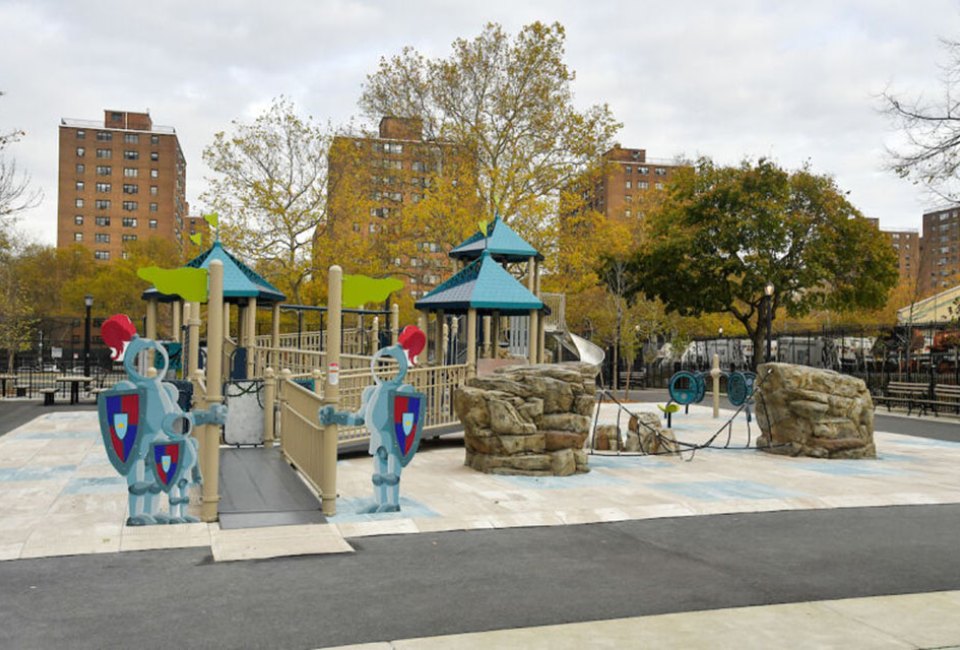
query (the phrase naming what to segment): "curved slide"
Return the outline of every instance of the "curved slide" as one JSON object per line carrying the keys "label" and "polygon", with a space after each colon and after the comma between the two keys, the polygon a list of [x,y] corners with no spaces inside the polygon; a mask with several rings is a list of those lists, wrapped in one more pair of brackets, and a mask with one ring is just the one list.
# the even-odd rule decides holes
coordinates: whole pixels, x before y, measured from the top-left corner
{"label": "curved slide", "polygon": [[577,335],[568,331],[563,333],[573,344],[581,361],[596,365],[601,365],[605,357],[605,353],[603,349],[595,344]]}

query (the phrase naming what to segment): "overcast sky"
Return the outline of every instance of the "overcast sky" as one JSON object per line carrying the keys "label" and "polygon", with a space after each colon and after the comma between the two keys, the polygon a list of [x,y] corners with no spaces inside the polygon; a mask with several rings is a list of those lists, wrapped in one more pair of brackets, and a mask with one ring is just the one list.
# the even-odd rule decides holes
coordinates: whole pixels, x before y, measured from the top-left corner
{"label": "overcast sky", "polygon": [[624,126],[618,139],[626,147],[645,148],[651,158],[707,155],[727,165],[746,157],[769,156],[790,169],[809,161],[816,172],[831,174],[865,215],[880,218],[883,229],[919,228],[923,211],[938,204],[928,194],[884,170],[885,148],[898,137],[879,110],[878,94],[890,87],[906,95],[937,95],[939,62],[945,61],[938,37],[960,38],[960,2],[955,0],[759,1],[586,2],[582,0],[449,2],[435,0],[359,1],[163,1],[149,2],[0,0],[0,91],[0,131],[22,128],[28,137],[8,150],[45,193],[43,204],[23,216],[24,227],[41,242],[56,243],[57,133],[60,118],[101,119],[103,108],[150,112],[156,124],[176,127],[187,161],[187,192],[193,213],[203,210],[198,198],[209,174],[200,156],[204,147],[234,119],[250,120],[281,93],[293,99],[303,112],[338,125],[355,116],[362,83],[380,60],[409,44],[429,56],[446,56],[455,37],[474,37],[488,21],[500,22],[512,33],[531,21],[561,22],[567,30],[567,64],[578,73],[574,88],[579,105],[607,102]]}

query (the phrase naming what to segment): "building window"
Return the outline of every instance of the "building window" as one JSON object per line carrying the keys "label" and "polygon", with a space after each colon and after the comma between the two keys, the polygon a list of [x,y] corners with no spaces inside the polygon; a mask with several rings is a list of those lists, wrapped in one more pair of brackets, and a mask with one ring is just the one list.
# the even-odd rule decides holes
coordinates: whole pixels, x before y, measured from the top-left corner
{"label": "building window", "polygon": [[624,197],[624,201],[629,203],[630,201],[631,203],[633,198],[631,194],[626,194]]}
{"label": "building window", "polygon": [[137,239],[137,235],[135,234],[123,234],[122,237],[122,241],[126,242],[129,241],[136,241]]}
{"label": "building window", "polygon": [[157,229],[158,225],[158,223],[156,219],[150,219],[148,225],[149,229]]}
{"label": "building window", "polygon": [[411,169],[416,172],[426,172],[426,164],[422,161],[413,161],[411,164]]}
{"label": "building window", "polygon": [[151,135],[151,144],[155,145],[158,144],[160,139],[158,135]]}
{"label": "building window", "polygon": [[110,256],[109,251],[103,251],[99,250],[94,252],[95,258],[97,260],[109,260]]}
{"label": "building window", "polygon": [[656,169],[655,167],[655,175],[660,176],[665,176],[667,172],[666,168],[661,167],[657,167]]}
{"label": "building window", "polygon": [[124,160],[139,160],[139,152],[132,150],[124,150]]}
{"label": "building window", "polygon": [[101,192],[106,193],[110,192],[113,186],[109,183],[98,182],[95,186],[97,192]]}
{"label": "building window", "polygon": [[84,157],[85,155],[85,148],[83,147],[77,147],[76,149],[76,153],[77,157]]}
{"label": "building window", "polygon": [[76,167],[76,172],[79,176],[80,175],[84,174],[85,170],[85,165],[83,164],[77,164]]}
{"label": "building window", "polygon": [[649,183],[646,181],[638,181],[637,184],[637,188],[640,189],[644,189],[644,190],[649,188]]}
{"label": "building window", "polygon": [[111,221],[110,217],[102,216],[95,217],[95,222],[97,226],[110,226]]}
{"label": "building window", "polygon": [[75,186],[77,191],[83,191],[85,186],[84,181],[76,181]]}
{"label": "building window", "polygon": [[154,186],[150,186],[150,195],[153,196],[157,196],[158,194],[158,186],[152,185]]}
{"label": "building window", "polygon": [[108,159],[112,158],[112,149],[96,149],[96,157],[103,159]]}
{"label": "building window", "polygon": [[645,175],[649,173],[649,171],[648,167],[644,166],[641,166],[637,167],[637,173]]}
{"label": "building window", "polygon": [[154,151],[150,153],[150,157],[151,161],[158,161],[159,159],[159,153]]}
{"label": "building window", "polygon": [[138,185],[134,184],[123,184],[123,194],[138,194]]}
{"label": "building window", "polygon": [[95,233],[95,241],[98,243],[110,243],[110,233]]}
{"label": "building window", "polygon": [[106,131],[98,131],[95,138],[99,141],[112,141],[112,132]]}
{"label": "building window", "polygon": [[630,209],[626,209],[625,212],[625,217],[630,217],[631,215],[631,211]]}
{"label": "building window", "polygon": [[76,133],[76,139],[85,139],[85,130],[77,130]]}
{"label": "building window", "polygon": [[78,225],[83,225],[84,221],[84,217],[81,215],[75,215],[75,224]]}
{"label": "building window", "polygon": [[139,134],[124,134],[124,143],[131,144],[139,144]]}
{"label": "building window", "polygon": [[83,234],[80,232],[75,232],[74,235],[74,240],[78,242],[84,241],[83,240]]}
{"label": "building window", "polygon": [[128,211],[135,211],[138,207],[138,203],[135,201],[123,201],[122,206],[123,210]]}
{"label": "building window", "polygon": [[97,175],[110,175],[112,172],[112,166],[97,166],[96,171]]}
{"label": "building window", "polygon": [[157,212],[158,210],[158,204],[156,203],[150,203],[149,206],[149,211],[152,212]]}
{"label": "building window", "polygon": [[124,177],[131,178],[138,178],[138,168],[124,168]]}
{"label": "building window", "polygon": [[98,199],[95,202],[95,206],[97,210],[110,210],[110,200]]}
{"label": "building window", "polygon": [[626,190],[627,189],[632,189],[632,182],[631,180],[627,180],[625,183]]}
{"label": "building window", "polygon": [[661,190],[665,187],[664,186],[662,182],[656,182],[655,185],[655,189],[660,190]]}
{"label": "building window", "polygon": [[122,225],[125,227],[135,227],[139,224],[137,218],[127,217],[122,218]]}
{"label": "building window", "polygon": [[81,198],[77,198],[75,201],[75,207],[80,208],[84,207],[84,200]]}
{"label": "building window", "polygon": [[157,178],[159,177],[159,173],[157,169],[151,169],[150,172],[150,178]]}

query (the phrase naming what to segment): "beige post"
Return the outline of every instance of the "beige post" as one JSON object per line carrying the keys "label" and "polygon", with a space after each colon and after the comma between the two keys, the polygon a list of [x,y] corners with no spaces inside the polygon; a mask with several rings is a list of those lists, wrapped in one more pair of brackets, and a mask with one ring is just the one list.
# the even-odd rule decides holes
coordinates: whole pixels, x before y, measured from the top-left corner
{"label": "beige post", "polygon": [[483,331],[483,348],[482,357],[486,359],[491,358],[491,328],[492,320],[491,316],[487,315],[482,317]]}
{"label": "beige post", "polygon": [[[208,349],[206,371],[206,405],[208,409],[222,402],[221,390],[222,374],[223,337],[223,266],[221,261],[215,260],[210,263],[209,272],[208,322],[207,329]],[[219,487],[219,439],[220,428],[216,425],[205,425],[201,441],[201,457],[203,478],[201,517],[203,521],[209,522],[216,521],[218,517]]]}
{"label": "beige post", "polygon": [[[278,302],[273,304],[272,315],[271,344],[270,346],[276,350],[280,345],[280,303]],[[276,364],[279,359],[270,359],[269,364]],[[278,353],[274,352],[271,354],[275,355]]]}
{"label": "beige post", "polygon": [[537,352],[539,337],[538,318],[539,312],[536,310],[530,310],[529,314],[528,333],[528,359],[531,364],[536,364],[538,359],[538,352]]}
{"label": "beige post", "polygon": [[[156,298],[151,298],[147,300],[146,311],[145,338],[155,340],[157,339],[157,312],[158,302]],[[154,361],[154,350],[150,349],[147,353],[146,358],[147,367],[153,367]]]}
{"label": "beige post", "polygon": [[441,355],[438,365],[446,365],[445,354],[449,347],[450,335],[450,328],[448,324],[444,323],[442,327],[442,343],[441,350],[444,352]]}
{"label": "beige post", "polygon": [[370,341],[370,354],[372,355],[377,352],[379,345],[379,316],[374,316],[371,326]]}
{"label": "beige post", "polygon": [[391,305],[390,327],[392,335],[391,340],[392,345],[397,345],[399,333],[399,306],[396,302]]}
{"label": "beige post", "polygon": [[477,314],[475,308],[469,308],[467,315],[467,353],[466,357],[467,369],[467,376],[470,377],[476,376],[476,357],[477,335],[476,329],[477,323]]}
{"label": "beige post", "polygon": [[444,323],[445,319],[443,310],[438,310],[435,314],[436,329],[434,333],[434,347],[435,351],[434,362],[435,367],[443,365],[443,352],[444,348],[443,335]]}
{"label": "beige post", "polygon": [[538,347],[538,355],[539,363],[543,363],[546,361],[545,348],[545,319],[543,313],[541,312],[538,319],[538,336],[539,340]]}
{"label": "beige post", "polygon": [[493,358],[498,359],[500,352],[501,322],[501,319],[499,310],[495,310],[493,313]]}
{"label": "beige post", "polygon": [[246,375],[248,379],[253,379],[254,363],[254,357],[256,349],[256,329],[257,299],[254,297],[250,297],[247,308],[247,324],[246,328],[247,340],[245,345],[247,349],[247,371]]}
{"label": "beige post", "polygon": [[712,368],[710,372],[712,379],[713,407],[713,418],[719,418],[720,386],[720,375],[721,375],[719,354],[714,353],[712,360]]}
{"label": "beige post", "polygon": [[[327,360],[328,364],[323,403],[332,406],[336,409],[339,405],[339,388],[341,337],[342,269],[335,265],[330,267],[328,278],[328,318],[327,331],[328,335]],[[324,515],[331,516],[336,515],[336,498],[338,439],[338,428],[336,423],[324,426],[322,444],[323,453],[322,460],[321,488],[322,510]]]}
{"label": "beige post", "polygon": [[[418,327],[423,331],[425,335],[428,335],[428,321],[426,312],[420,311],[418,314]],[[423,353],[426,354],[426,352]]]}
{"label": "beige post", "polygon": [[292,372],[289,368],[285,368],[280,371],[277,383],[277,411],[280,415],[279,430],[280,428],[280,444],[282,448],[287,438],[283,435],[283,426],[286,398],[285,398],[287,387],[292,376]]}
{"label": "beige post", "polygon": [[171,303],[172,317],[172,322],[171,326],[172,330],[170,339],[175,342],[181,342],[181,302],[179,301],[174,301]]}
{"label": "beige post", "polygon": [[188,327],[188,366],[184,369],[188,371],[188,374],[184,375],[190,379],[199,368],[199,350],[200,328],[201,323],[200,316],[200,303],[194,302],[185,304],[185,317]]}
{"label": "beige post", "polygon": [[264,374],[264,397],[263,401],[264,413],[264,432],[263,437],[265,446],[273,446],[275,435],[275,418],[276,388],[276,373],[272,367],[266,367]]}
{"label": "beige post", "polygon": [[[223,329],[224,337],[230,338],[231,334],[231,324],[230,303],[224,302],[223,309]],[[237,340],[239,340],[239,331],[238,336]],[[239,313],[239,306],[238,311]]]}

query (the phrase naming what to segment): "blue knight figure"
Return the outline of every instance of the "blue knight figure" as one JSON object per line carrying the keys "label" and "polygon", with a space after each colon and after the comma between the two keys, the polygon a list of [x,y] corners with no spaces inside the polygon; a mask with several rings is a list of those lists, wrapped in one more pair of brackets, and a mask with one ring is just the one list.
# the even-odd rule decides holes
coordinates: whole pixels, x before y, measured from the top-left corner
{"label": "blue knight figure", "polygon": [[[197,522],[196,518],[186,514],[189,484],[202,484],[198,461],[198,443],[190,434],[194,426],[204,424],[224,424],[227,410],[223,405],[214,405],[211,409],[183,412],[177,402],[179,393],[175,386],[161,381],[169,364],[166,349],[155,341],[139,337],[132,322],[126,315],[118,314],[105,321],[101,331],[103,340],[116,351],[116,359],[126,343],[123,365],[128,377],[100,395],[98,401],[100,426],[108,458],[117,471],[127,478],[129,505],[128,525]],[[160,371],[150,367],[145,374],[139,374],[136,366],[138,354],[152,350],[161,358]],[[155,499],[161,491],[168,492],[169,513],[159,513]]]}
{"label": "blue knight figure", "polygon": [[[426,400],[425,395],[415,391],[411,385],[403,383],[409,364],[415,364],[416,357],[424,347],[426,340],[424,333],[418,327],[408,326],[399,334],[398,344],[378,350],[371,361],[371,372],[375,384],[364,389],[359,410],[355,412],[337,411],[330,404],[319,409],[319,420],[322,425],[333,424],[352,426],[365,425],[370,435],[369,453],[373,456],[374,468],[372,479],[375,503],[363,512],[399,512],[399,486],[402,469],[409,463],[418,448],[422,430]],[[398,374],[394,378],[383,379],[377,375],[377,366],[380,358],[393,358],[399,366]]]}

